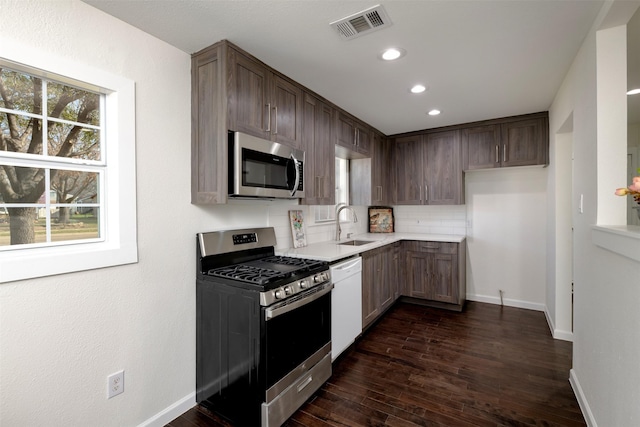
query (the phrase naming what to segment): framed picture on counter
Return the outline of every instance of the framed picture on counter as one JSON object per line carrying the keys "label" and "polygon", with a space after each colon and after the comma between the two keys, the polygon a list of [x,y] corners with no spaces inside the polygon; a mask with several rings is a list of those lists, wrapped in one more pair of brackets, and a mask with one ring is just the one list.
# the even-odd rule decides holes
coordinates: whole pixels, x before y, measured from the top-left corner
{"label": "framed picture on counter", "polygon": [[369,218],[369,233],[390,233],[394,232],[394,224],[393,207],[372,206],[368,208]]}
{"label": "framed picture on counter", "polygon": [[307,245],[306,238],[306,228],[304,223],[303,210],[290,210],[289,213],[292,234],[293,246],[294,248],[298,248],[303,247]]}

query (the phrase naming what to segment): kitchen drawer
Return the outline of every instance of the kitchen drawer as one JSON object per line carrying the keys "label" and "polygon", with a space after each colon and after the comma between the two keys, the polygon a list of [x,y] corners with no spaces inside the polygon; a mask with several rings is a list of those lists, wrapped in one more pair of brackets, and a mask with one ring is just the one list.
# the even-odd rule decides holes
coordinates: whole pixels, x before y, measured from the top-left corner
{"label": "kitchen drawer", "polygon": [[404,249],[416,252],[430,253],[451,254],[457,254],[459,244],[450,242],[422,241],[410,241],[405,243]]}

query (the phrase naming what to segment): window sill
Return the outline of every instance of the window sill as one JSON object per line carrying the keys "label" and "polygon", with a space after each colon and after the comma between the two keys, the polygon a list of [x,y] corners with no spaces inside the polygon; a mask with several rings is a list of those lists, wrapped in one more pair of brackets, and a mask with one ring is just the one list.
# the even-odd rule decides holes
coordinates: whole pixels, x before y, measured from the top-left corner
{"label": "window sill", "polygon": [[605,226],[597,225],[592,227],[592,240],[595,245],[633,260],[640,263],[640,226]]}
{"label": "window sill", "polygon": [[19,250],[3,254],[3,258],[0,263],[0,283],[30,279],[48,276],[116,266],[134,263],[138,262],[137,249],[135,240],[111,244],[105,242],[90,244],[69,245],[64,247],[43,248]]}

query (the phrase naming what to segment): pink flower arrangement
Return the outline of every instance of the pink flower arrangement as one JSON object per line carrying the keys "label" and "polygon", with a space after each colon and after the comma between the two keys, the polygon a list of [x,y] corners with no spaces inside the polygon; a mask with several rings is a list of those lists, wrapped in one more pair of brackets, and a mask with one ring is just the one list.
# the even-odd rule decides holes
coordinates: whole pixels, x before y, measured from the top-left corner
{"label": "pink flower arrangement", "polygon": [[625,188],[620,188],[616,189],[615,194],[621,196],[631,195],[640,206],[640,176],[632,178],[632,184]]}

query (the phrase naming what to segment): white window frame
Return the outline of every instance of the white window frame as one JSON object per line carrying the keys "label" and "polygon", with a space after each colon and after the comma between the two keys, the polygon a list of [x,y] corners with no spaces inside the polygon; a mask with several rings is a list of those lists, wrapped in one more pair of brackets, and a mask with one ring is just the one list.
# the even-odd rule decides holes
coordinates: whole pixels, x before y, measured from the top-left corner
{"label": "white window frame", "polygon": [[[312,224],[318,224],[335,223],[335,215],[339,204],[348,204],[349,198],[350,163],[351,162],[347,159],[336,158],[335,178],[336,206],[328,206],[324,205],[320,206],[312,206],[313,212],[313,220]],[[344,162],[344,174],[339,174],[338,161]],[[341,214],[340,222],[348,222],[345,210]],[[341,189],[344,193],[345,198],[343,200],[339,200],[338,193]]]}
{"label": "white window frame", "polygon": [[[73,80],[85,82],[98,88],[106,94],[104,106],[105,128],[105,162],[103,204],[106,208],[104,214],[104,233],[98,242],[76,242],[67,245],[25,248],[0,252],[0,283],[134,263],[138,261],[136,214],[135,129],[135,83],[131,80],[84,64],[54,56],[48,53],[0,37],[0,58],[30,68],[45,72],[43,77],[58,81],[57,76],[63,76]],[[49,77],[45,73],[50,73],[56,77]]]}

